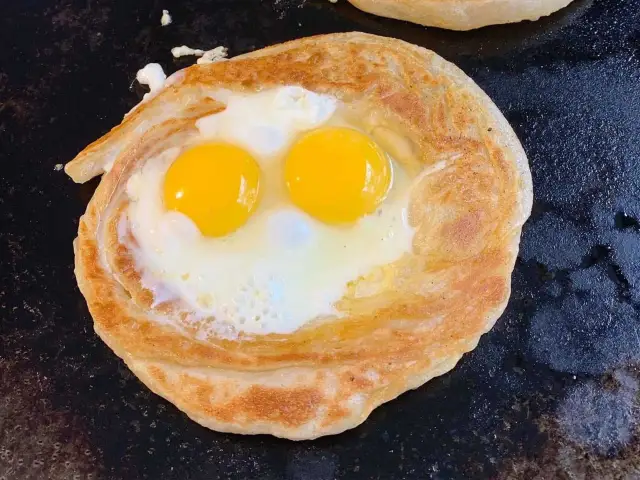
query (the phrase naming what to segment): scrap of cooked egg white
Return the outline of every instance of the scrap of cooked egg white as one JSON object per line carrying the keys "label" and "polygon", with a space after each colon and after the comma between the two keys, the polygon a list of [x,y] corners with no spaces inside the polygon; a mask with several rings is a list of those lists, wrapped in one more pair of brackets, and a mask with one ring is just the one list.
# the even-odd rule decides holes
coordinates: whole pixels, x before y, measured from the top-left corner
{"label": "scrap of cooked egg white", "polygon": [[[136,109],[159,93],[165,85],[167,81],[167,77],[160,64],[154,63],[149,63],[136,72],[136,79],[141,85],[148,86],[150,91],[144,94],[143,99],[124,115],[125,119],[129,115],[133,113]],[[115,160],[115,156],[105,164],[104,171],[107,172],[111,169]]]}
{"label": "scrap of cooked egg white", "polygon": [[143,96],[143,102],[149,98],[163,87],[167,78],[162,66],[157,63],[149,63],[137,72],[136,79],[141,85],[145,85],[149,87],[150,91]]}
{"label": "scrap of cooked egg white", "polygon": [[162,10],[161,22],[161,26],[167,26],[172,23],[172,18],[168,10],[164,9],[166,10]]}
{"label": "scrap of cooked egg white", "polygon": [[197,61],[198,64],[205,64],[212,63],[226,59],[228,51],[226,47],[220,46],[210,50],[194,49],[184,45],[172,48],[171,52],[174,58],[178,58],[184,56],[195,56],[200,57]]}
{"label": "scrap of cooked egg white", "polygon": [[131,246],[144,285],[154,293],[156,305],[170,299],[183,301],[200,318],[216,317],[215,324],[250,334],[290,333],[319,316],[341,315],[334,305],[344,296],[347,284],[377,267],[395,261],[411,249],[413,231],[406,219],[411,182],[407,174],[366,135],[342,119],[339,102],[331,96],[317,94],[299,87],[289,86],[248,94],[219,90],[210,95],[227,105],[222,112],[197,120],[197,133],[188,144],[170,149],[150,160],[128,180],[127,192],[131,202],[120,226],[120,242],[126,242],[128,230],[137,241]]}

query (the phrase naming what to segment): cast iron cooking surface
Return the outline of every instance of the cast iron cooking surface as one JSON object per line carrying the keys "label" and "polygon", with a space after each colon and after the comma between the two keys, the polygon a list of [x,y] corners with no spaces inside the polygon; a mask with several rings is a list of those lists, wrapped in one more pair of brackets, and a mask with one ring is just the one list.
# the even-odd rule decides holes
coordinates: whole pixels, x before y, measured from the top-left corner
{"label": "cast iron cooking surface", "polygon": [[[469,33],[448,32],[370,16],[340,0],[336,6],[324,0],[164,0],[115,1],[111,0],[0,1],[0,307],[0,479],[205,479],[228,478],[286,479],[495,478],[640,478],[640,444],[637,401],[640,388],[640,180],[640,2],[636,0],[576,0],[570,7],[540,22],[487,28]],[[171,72],[190,64],[194,58],[172,59],[169,49],[177,44],[209,48],[225,44],[233,55],[310,34],[353,30],[394,36],[428,47],[461,67],[492,97],[516,130],[528,154],[534,179],[536,200],[533,215],[524,230],[521,253],[513,276],[513,292],[507,311],[471,354],[466,355],[455,370],[375,410],[362,426],[338,436],[296,443],[265,436],[246,437],[216,433],[202,428],[144,387],[94,334],[90,317],[74,279],[72,244],[78,222],[97,182],[77,187],[55,165],[70,160],[84,146],[109,130],[141,97],[143,89],[130,86],[138,68],[154,60]],[[160,25],[161,8],[169,8],[175,23],[163,29]]]}

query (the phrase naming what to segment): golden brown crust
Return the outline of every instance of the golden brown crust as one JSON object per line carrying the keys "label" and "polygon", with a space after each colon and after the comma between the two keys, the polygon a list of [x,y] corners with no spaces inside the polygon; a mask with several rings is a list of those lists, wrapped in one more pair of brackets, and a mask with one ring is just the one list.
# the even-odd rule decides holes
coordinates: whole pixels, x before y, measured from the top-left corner
{"label": "golden brown crust", "polygon": [[[97,333],[152,390],[171,401],[197,422],[217,430],[244,433],[267,433],[296,440],[341,432],[357,425],[378,405],[451,369],[462,354],[474,348],[481,334],[490,329],[506,305],[522,225],[530,213],[532,188],[526,157],[513,131],[487,96],[456,67],[427,50],[397,40],[358,33],[312,37],[274,46],[218,64],[193,66],[182,71],[155,98],[137,108],[123,123],[79,154],[65,169],[77,181],[87,181],[116,156],[114,166],[102,179],[80,222],[76,250],[76,276],[92,315]],[[237,340],[202,335],[179,304],[152,305],[152,294],[144,289],[128,248],[120,241],[118,224],[128,202],[122,188],[135,168],[171,146],[181,144],[193,136],[195,119],[224,108],[207,96],[214,89],[252,90],[280,85],[299,85],[317,92],[331,94],[359,112],[364,128],[403,165],[421,177],[411,196],[410,220],[416,229],[413,253],[353,284],[340,304],[346,318],[312,322],[290,335],[241,336]]]}
{"label": "golden brown crust", "polygon": [[524,20],[537,20],[567,6],[573,0],[348,0],[356,7],[366,12],[381,16],[403,20],[423,25],[455,30],[469,30],[490,25],[520,22]]}

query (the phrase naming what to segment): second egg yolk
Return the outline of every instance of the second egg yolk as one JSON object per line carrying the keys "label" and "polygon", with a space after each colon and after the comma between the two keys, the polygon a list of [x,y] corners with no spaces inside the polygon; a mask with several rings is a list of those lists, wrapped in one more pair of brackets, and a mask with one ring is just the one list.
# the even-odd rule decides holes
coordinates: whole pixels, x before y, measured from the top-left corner
{"label": "second egg yolk", "polygon": [[246,222],[257,205],[259,193],[260,170],[254,158],[244,150],[233,145],[221,143],[212,143],[195,146],[187,150],[178,157],[168,169],[164,182],[164,201],[166,209],[178,211],[189,217],[196,225],[203,235],[217,237],[232,233]]}
{"label": "second egg yolk", "polygon": [[328,224],[350,223],[365,215],[372,213],[385,198],[390,186],[392,177],[391,166],[386,156],[370,138],[354,129],[341,127],[326,127],[306,133],[297,141],[288,153],[285,166],[285,181],[293,203],[310,215]]}

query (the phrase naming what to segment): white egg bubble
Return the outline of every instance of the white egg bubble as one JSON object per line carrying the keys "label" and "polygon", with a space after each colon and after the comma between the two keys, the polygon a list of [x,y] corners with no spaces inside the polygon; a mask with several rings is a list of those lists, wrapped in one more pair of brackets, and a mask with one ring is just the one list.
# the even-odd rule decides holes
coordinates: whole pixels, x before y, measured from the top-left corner
{"label": "white egg bubble", "polygon": [[313,237],[312,220],[300,211],[293,209],[276,211],[269,215],[267,224],[269,241],[276,247],[292,249],[304,247],[311,242]]}

